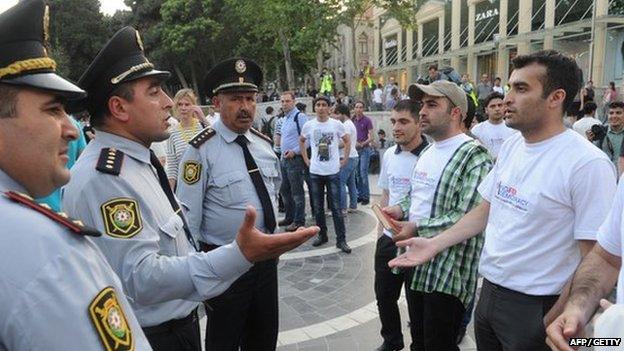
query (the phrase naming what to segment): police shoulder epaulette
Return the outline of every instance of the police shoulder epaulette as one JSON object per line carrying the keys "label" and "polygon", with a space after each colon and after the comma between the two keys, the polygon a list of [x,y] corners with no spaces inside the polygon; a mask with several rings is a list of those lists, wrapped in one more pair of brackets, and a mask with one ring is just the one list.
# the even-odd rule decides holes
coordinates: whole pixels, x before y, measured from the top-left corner
{"label": "police shoulder epaulette", "polygon": [[72,232],[76,234],[82,235],[95,236],[93,237],[101,236],[101,233],[96,229],[85,225],[79,220],[72,219],[62,212],[55,212],[47,204],[39,204],[31,197],[25,194],[10,191],[3,193],[6,197],[15,202],[30,208],[42,214],[67,228]]}
{"label": "police shoulder epaulette", "polygon": [[271,139],[267,136],[261,133],[261,132],[257,130],[252,127],[250,130],[253,134],[259,137],[267,142],[271,144],[273,143]]}
{"label": "police shoulder epaulette", "polygon": [[96,169],[101,172],[114,175],[119,175],[121,170],[124,157],[124,153],[113,148],[102,148],[99,158],[97,162]]}
{"label": "police shoulder epaulette", "polygon": [[193,139],[190,140],[189,144],[195,148],[199,148],[202,144],[208,140],[216,134],[216,131],[210,127],[207,127],[196,135]]}

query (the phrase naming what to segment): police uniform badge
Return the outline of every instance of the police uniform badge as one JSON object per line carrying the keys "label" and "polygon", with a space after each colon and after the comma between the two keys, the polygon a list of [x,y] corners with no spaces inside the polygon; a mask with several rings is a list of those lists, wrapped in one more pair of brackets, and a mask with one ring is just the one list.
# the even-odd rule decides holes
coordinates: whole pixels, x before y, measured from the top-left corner
{"label": "police uniform badge", "polygon": [[89,306],[89,314],[106,351],[131,351],[135,349],[133,336],[124,312],[122,307],[119,303],[114,288],[108,287],[98,293]]}
{"label": "police uniform badge", "polygon": [[201,174],[201,169],[202,165],[195,161],[186,161],[183,165],[183,179],[186,184],[191,185],[195,183],[200,180]]}
{"label": "police uniform badge", "polygon": [[112,237],[123,238],[131,238],[142,230],[142,221],[140,211],[138,204],[135,200],[127,198],[116,198],[101,205],[101,212],[103,217],[105,228],[105,232]]}
{"label": "police uniform badge", "polygon": [[246,70],[246,64],[244,60],[240,60],[240,59],[236,61],[235,65],[235,69],[237,73],[241,74],[245,72]]}

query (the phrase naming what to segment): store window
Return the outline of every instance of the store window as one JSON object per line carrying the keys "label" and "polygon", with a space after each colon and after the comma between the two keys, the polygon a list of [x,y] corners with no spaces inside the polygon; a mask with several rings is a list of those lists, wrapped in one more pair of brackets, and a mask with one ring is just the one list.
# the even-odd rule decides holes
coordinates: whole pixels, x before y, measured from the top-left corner
{"label": "store window", "polygon": [[398,38],[397,34],[393,34],[384,38],[384,42],[383,46],[385,51],[386,57],[385,59],[386,65],[392,65],[397,64],[398,60]]}
{"label": "store window", "polygon": [[439,32],[438,31],[439,21],[436,17],[435,19],[430,21],[423,24],[423,47],[422,51],[423,57],[431,56],[438,53]]}
{"label": "store window", "polygon": [[499,1],[497,0],[483,1],[475,5],[475,44],[493,40],[494,34],[498,34],[499,24]]}

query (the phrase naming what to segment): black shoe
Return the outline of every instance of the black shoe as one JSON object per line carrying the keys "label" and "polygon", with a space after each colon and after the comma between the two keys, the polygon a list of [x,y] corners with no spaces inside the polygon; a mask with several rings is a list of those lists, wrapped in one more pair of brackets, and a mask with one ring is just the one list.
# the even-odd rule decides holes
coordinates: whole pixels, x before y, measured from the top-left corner
{"label": "black shoe", "polygon": [[279,213],[285,213],[285,208],[283,207],[279,207],[278,210]]}
{"label": "black shoe", "polygon": [[362,200],[360,203],[363,205],[369,205],[370,201],[368,200]]}
{"label": "black shoe", "polygon": [[312,246],[317,247],[322,245],[329,241],[328,240],[327,236],[321,236],[319,235],[312,244]]}
{"label": "black shoe", "polygon": [[288,226],[294,222],[291,220],[284,219],[278,222],[278,226],[282,227],[284,226]]}
{"label": "black shoe", "polygon": [[398,351],[403,349],[405,347],[403,346],[394,346],[394,347],[389,345],[384,342],[382,345],[375,349],[375,351]]}
{"label": "black shoe", "polygon": [[287,232],[293,232],[297,230],[300,226],[301,227],[305,225],[303,224],[292,223],[286,227],[285,230]]}
{"label": "black shoe", "polygon": [[350,254],[352,251],[348,244],[344,241],[340,242],[339,241],[336,245],[337,248],[341,250],[341,251],[345,253]]}
{"label": "black shoe", "polygon": [[466,328],[467,327],[463,326],[459,329],[456,339],[456,344],[459,345],[462,341],[465,336],[466,332]]}

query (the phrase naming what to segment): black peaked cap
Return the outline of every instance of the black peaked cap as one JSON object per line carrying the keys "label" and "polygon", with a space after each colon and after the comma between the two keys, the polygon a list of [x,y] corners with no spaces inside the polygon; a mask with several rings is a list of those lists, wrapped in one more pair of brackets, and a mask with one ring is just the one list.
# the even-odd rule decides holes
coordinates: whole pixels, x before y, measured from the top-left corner
{"label": "black peaked cap", "polygon": [[44,0],[23,0],[0,15],[0,83],[41,89],[53,92],[70,100],[82,98],[87,94],[77,86],[62,78],[56,74],[56,62],[48,56],[46,47],[49,39],[49,8]]}
{"label": "black peaked cap", "polygon": [[262,85],[263,77],[263,73],[258,64],[251,60],[243,58],[230,58],[215,65],[207,74],[204,79],[204,86],[206,94],[211,98],[221,92],[237,91],[258,92],[258,87]]}
{"label": "black peaked cap", "polygon": [[107,103],[109,96],[120,84],[149,76],[155,76],[163,81],[170,77],[170,72],[155,70],[153,64],[145,57],[143,45],[139,32],[132,27],[128,26],[117,31],[100,51],[78,81],[78,85],[87,91],[88,97],[72,109],[74,111],[87,110],[92,114]]}

